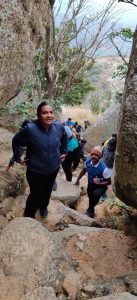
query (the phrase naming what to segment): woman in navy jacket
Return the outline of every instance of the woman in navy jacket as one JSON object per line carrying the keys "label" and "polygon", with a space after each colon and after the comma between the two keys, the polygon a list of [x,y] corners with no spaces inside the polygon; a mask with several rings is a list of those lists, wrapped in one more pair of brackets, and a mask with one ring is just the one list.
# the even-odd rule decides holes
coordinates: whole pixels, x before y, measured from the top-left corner
{"label": "woman in navy jacket", "polygon": [[[64,126],[59,122],[54,120],[54,113],[52,107],[45,102],[39,104],[37,111],[37,120],[33,121],[29,123],[21,130],[14,136],[12,143],[14,157],[15,161],[23,165],[27,165],[27,170],[26,175],[28,183],[30,187],[30,193],[27,199],[24,216],[28,217],[35,218],[35,214],[38,208],[39,208],[42,217],[46,217],[48,212],[47,209],[52,191],[52,187],[60,167],[61,161],[65,159],[67,152],[67,137]],[[27,147],[27,160],[20,160],[20,148],[25,146]]]}

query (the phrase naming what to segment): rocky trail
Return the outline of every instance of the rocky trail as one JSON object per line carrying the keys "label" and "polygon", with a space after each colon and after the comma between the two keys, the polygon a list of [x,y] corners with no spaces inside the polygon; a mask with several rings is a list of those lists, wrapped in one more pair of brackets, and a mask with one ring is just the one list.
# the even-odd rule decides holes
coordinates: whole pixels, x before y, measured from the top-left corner
{"label": "rocky trail", "polygon": [[108,190],[106,201],[96,206],[96,214],[94,220],[84,215],[88,205],[88,200],[86,192],[86,188],[87,180],[85,175],[82,179],[80,188],[74,185],[76,177],[79,172],[81,167],[74,174],[73,179],[73,183],[66,182],[62,169],[57,177],[58,187],[57,191],[52,193],[51,201],[48,208],[49,212],[48,218],[43,220],[37,211],[36,220],[22,217],[26,199],[28,192],[28,188],[24,183],[24,173],[23,169],[17,166],[11,169],[8,174],[5,169],[11,154],[10,146],[12,135],[5,129],[0,129],[1,141],[0,147],[1,155],[1,164],[0,175],[1,177],[0,198],[0,290],[1,300],[69,300],[84,300],[88,299],[101,300],[133,300],[137,298],[137,244],[136,231],[137,227],[136,214],[136,210],[132,211],[132,218],[134,214],[134,219],[130,219],[125,209],[121,209],[116,205],[110,209],[110,203],[113,202],[115,196],[110,186]]}

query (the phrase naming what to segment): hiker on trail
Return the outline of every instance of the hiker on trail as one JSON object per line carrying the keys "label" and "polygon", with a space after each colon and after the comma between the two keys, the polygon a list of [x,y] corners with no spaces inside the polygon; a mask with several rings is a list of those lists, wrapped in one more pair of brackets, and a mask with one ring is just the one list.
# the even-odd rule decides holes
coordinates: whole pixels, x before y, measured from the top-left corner
{"label": "hiker on trail", "polygon": [[37,111],[37,119],[29,123],[14,136],[12,143],[13,151],[16,162],[21,163],[20,154],[20,148],[26,146],[27,148],[27,160],[22,161],[27,167],[26,177],[30,188],[30,193],[27,199],[24,216],[27,217],[35,218],[36,209],[40,209],[40,213],[42,217],[47,217],[48,212],[47,208],[51,194],[53,185],[54,182],[60,167],[61,161],[65,158],[68,151],[67,146],[67,137],[64,126],[59,122],[54,120],[54,114],[53,110],[51,106],[45,102],[41,102],[38,106]]}
{"label": "hiker on trail", "polygon": [[80,150],[80,157],[84,162],[86,159],[84,151],[84,147],[87,142],[85,139],[81,138],[81,136],[78,132],[76,135],[76,138],[79,144]]}
{"label": "hiker on trail", "polygon": [[88,179],[88,185],[87,190],[89,201],[89,206],[86,212],[87,216],[92,217],[94,217],[95,213],[95,207],[98,203],[101,196],[102,195],[106,192],[107,188],[107,187],[111,182],[111,176],[109,171],[105,164],[101,159],[102,153],[101,147],[99,146],[95,146],[91,151],[91,158],[87,159],[84,167],[80,173],[77,179],[75,184],[78,185],[80,180],[86,173],[87,171]]}
{"label": "hiker on trail", "polygon": [[74,123],[71,118],[67,118],[69,119],[65,122],[65,125],[70,127],[71,129],[74,125]]}
{"label": "hiker on trail", "polygon": [[74,172],[78,166],[80,161],[80,157],[81,153],[78,141],[77,140],[73,135],[73,133],[70,128],[66,128],[68,126],[65,126],[65,129],[68,137],[68,153],[65,159],[62,163],[62,165],[64,172],[66,176],[66,180],[71,182],[72,180],[72,172]]}
{"label": "hiker on trail", "polygon": [[85,130],[90,126],[90,122],[87,120],[85,120],[84,123],[84,130]]}
{"label": "hiker on trail", "polygon": [[102,161],[104,161],[109,170],[111,174],[112,177],[112,175],[113,167],[114,163],[116,148],[117,140],[113,138],[112,138],[103,149],[102,154]]}
{"label": "hiker on trail", "polygon": [[81,143],[82,138],[80,134],[79,133],[75,133],[77,134],[75,135],[78,142]]}
{"label": "hiker on trail", "polygon": [[79,122],[75,122],[74,126],[73,127],[75,128],[76,132],[77,133],[81,134],[82,131],[84,131],[81,125],[79,124],[77,123]]}
{"label": "hiker on trail", "polygon": [[111,139],[113,139],[117,141],[117,134],[115,133],[113,133],[111,137],[108,139],[102,142],[102,151],[104,148],[108,143]]}
{"label": "hiker on trail", "polygon": [[80,158],[85,162],[86,161],[86,157],[84,151],[84,147],[87,142],[85,139],[82,139],[80,143],[79,142],[80,150]]}
{"label": "hiker on trail", "polygon": [[[13,155],[10,160],[8,166],[6,167],[6,171],[8,171],[12,166],[13,168],[15,161],[15,159],[14,155]],[[20,150],[20,159],[22,156],[23,155],[25,154],[25,160],[27,158],[26,155],[26,147],[21,147]],[[30,120],[24,120],[21,126],[21,128],[23,128],[30,122],[32,121]]]}

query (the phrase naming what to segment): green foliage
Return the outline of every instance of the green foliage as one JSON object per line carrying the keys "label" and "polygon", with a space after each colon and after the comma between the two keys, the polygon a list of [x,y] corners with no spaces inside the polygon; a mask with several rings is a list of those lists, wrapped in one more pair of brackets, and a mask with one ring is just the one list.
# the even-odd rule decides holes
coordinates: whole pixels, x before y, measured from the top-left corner
{"label": "green foliage", "polygon": [[127,74],[128,66],[124,63],[122,64],[120,64],[118,65],[116,70],[113,74],[112,78],[121,77],[121,78],[125,78],[126,74]]}
{"label": "green foliage", "polygon": [[134,34],[132,30],[130,29],[132,28],[127,28],[129,27],[125,28],[122,28],[118,31],[112,32],[110,35],[110,37],[115,38],[116,37],[120,37],[125,39],[126,40],[132,39],[133,38],[133,34]]}
{"label": "green foliage", "polygon": [[94,88],[89,81],[84,78],[80,77],[75,81],[75,83],[65,94],[63,99],[63,103],[68,105],[72,105],[73,106],[82,104],[83,99],[85,95],[86,94],[90,92],[95,90],[95,86]]}
{"label": "green foliage", "polygon": [[26,171],[22,169],[19,169],[18,172],[21,182],[24,183],[26,182]]}
{"label": "green foliage", "polygon": [[56,33],[62,34],[64,40],[73,40],[74,36],[76,36],[76,34],[77,28],[75,20],[70,19],[72,20],[63,21],[60,25],[60,27],[56,29]]}
{"label": "green foliage", "polygon": [[61,105],[63,105],[63,103],[64,103],[62,98],[60,97],[61,98],[56,98],[56,100],[53,99],[49,100],[48,99],[44,97],[43,100],[44,101],[53,107],[54,111],[57,112],[61,112]]}
{"label": "green foliage", "polygon": [[116,206],[126,211],[129,216],[132,211],[131,207],[130,209],[129,206],[119,200],[116,200],[118,199],[114,196],[116,195],[110,194],[109,197],[105,203],[106,206],[109,206],[110,210],[111,209],[115,206]]}
{"label": "green foliage", "polygon": [[[74,47],[70,47],[66,44],[64,48],[63,54],[59,61],[58,78],[57,85],[56,94],[52,102],[53,107],[57,111],[61,111],[61,105],[65,104],[70,105],[81,105],[82,101],[86,94],[90,92],[95,90],[91,83],[86,79],[84,79],[84,74],[85,70],[83,67],[83,73],[75,78],[72,83],[71,87],[64,92],[64,83],[66,79],[70,72],[68,65],[71,61],[73,61],[78,54],[81,49]],[[44,62],[44,48],[39,48],[33,62],[33,68],[32,72],[29,77],[27,82],[24,86],[24,90],[27,95],[31,100],[33,97],[34,91],[38,82],[40,82],[41,87],[41,91],[43,100],[47,98],[47,91],[48,83],[45,77]],[[86,59],[82,54],[79,64],[80,67],[84,66]],[[94,62],[90,61],[87,65],[86,70],[92,67]]]}
{"label": "green foliage", "polygon": [[[10,115],[14,117],[14,121],[12,122],[14,126],[18,129],[21,127],[22,122],[26,119],[33,119],[35,115],[36,109],[36,107],[33,102],[25,102],[17,103],[16,105],[10,102],[4,106],[3,113],[3,118],[5,113]],[[16,116],[20,117],[16,119],[15,116]]]}
{"label": "green foliage", "polygon": [[115,102],[121,103],[122,102],[123,92],[116,92],[115,97]]}
{"label": "green foliage", "polygon": [[19,103],[15,106],[16,105],[12,105],[9,101],[9,103],[5,105],[4,110],[4,111],[8,111],[9,114],[14,115],[21,114],[22,116],[22,114],[26,116],[32,116],[34,109],[34,103],[30,102],[23,102]]}
{"label": "green foliage", "polygon": [[4,108],[0,108],[0,117],[3,116]]}
{"label": "green foliage", "polygon": [[98,101],[92,101],[90,104],[91,109],[93,113],[98,114],[99,114],[100,110],[100,105]]}
{"label": "green foliage", "polygon": [[36,78],[33,77],[32,74],[31,74],[28,79],[27,83],[24,85],[23,90],[28,96],[30,99],[32,97],[33,91],[35,87],[36,82]]}
{"label": "green foliage", "polygon": [[90,96],[90,101],[89,99],[91,109],[93,113],[98,114],[101,112],[103,112],[109,107],[111,100],[111,91],[109,90],[104,91],[106,92],[102,92],[101,88],[97,87],[96,91],[92,94]]}
{"label": "green foliage", "polygon": [[123,62],[123,63],[118,65],[117,69],[114,73],[112,78],[118,77],[125,78],[127,72],[128,66],[128,64],[125,59],[121,52],[121,51],[118,45],[119,39],[117,43],[114,43],[114,39],[116,38],[120,38],[120,39],[126,43],[131,42],[131,41],[133,38],[133,34],[134,34],[131,28],[126,27],[128,28],[121,28],[121,30],[113,32],[110,34],[110,38],[113,44],[116,48],[120,57],[122,58]]}

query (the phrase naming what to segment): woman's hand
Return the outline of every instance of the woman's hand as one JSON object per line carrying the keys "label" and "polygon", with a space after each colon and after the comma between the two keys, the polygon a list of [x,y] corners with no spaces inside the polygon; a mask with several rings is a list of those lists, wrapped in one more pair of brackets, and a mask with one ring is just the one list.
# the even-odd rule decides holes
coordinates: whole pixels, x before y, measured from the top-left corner
{"label": "woman's hand", "polygon": [[20,160],[20,162],[19,163],[23,166],[27,166],[28,160],[29,159],[23,159],[25,160]]}
{"label": "woman's hand", "polygon": [[61,161],[63,162],[65,160],[66,156],[66,154],[62,154],[60,157]]}

